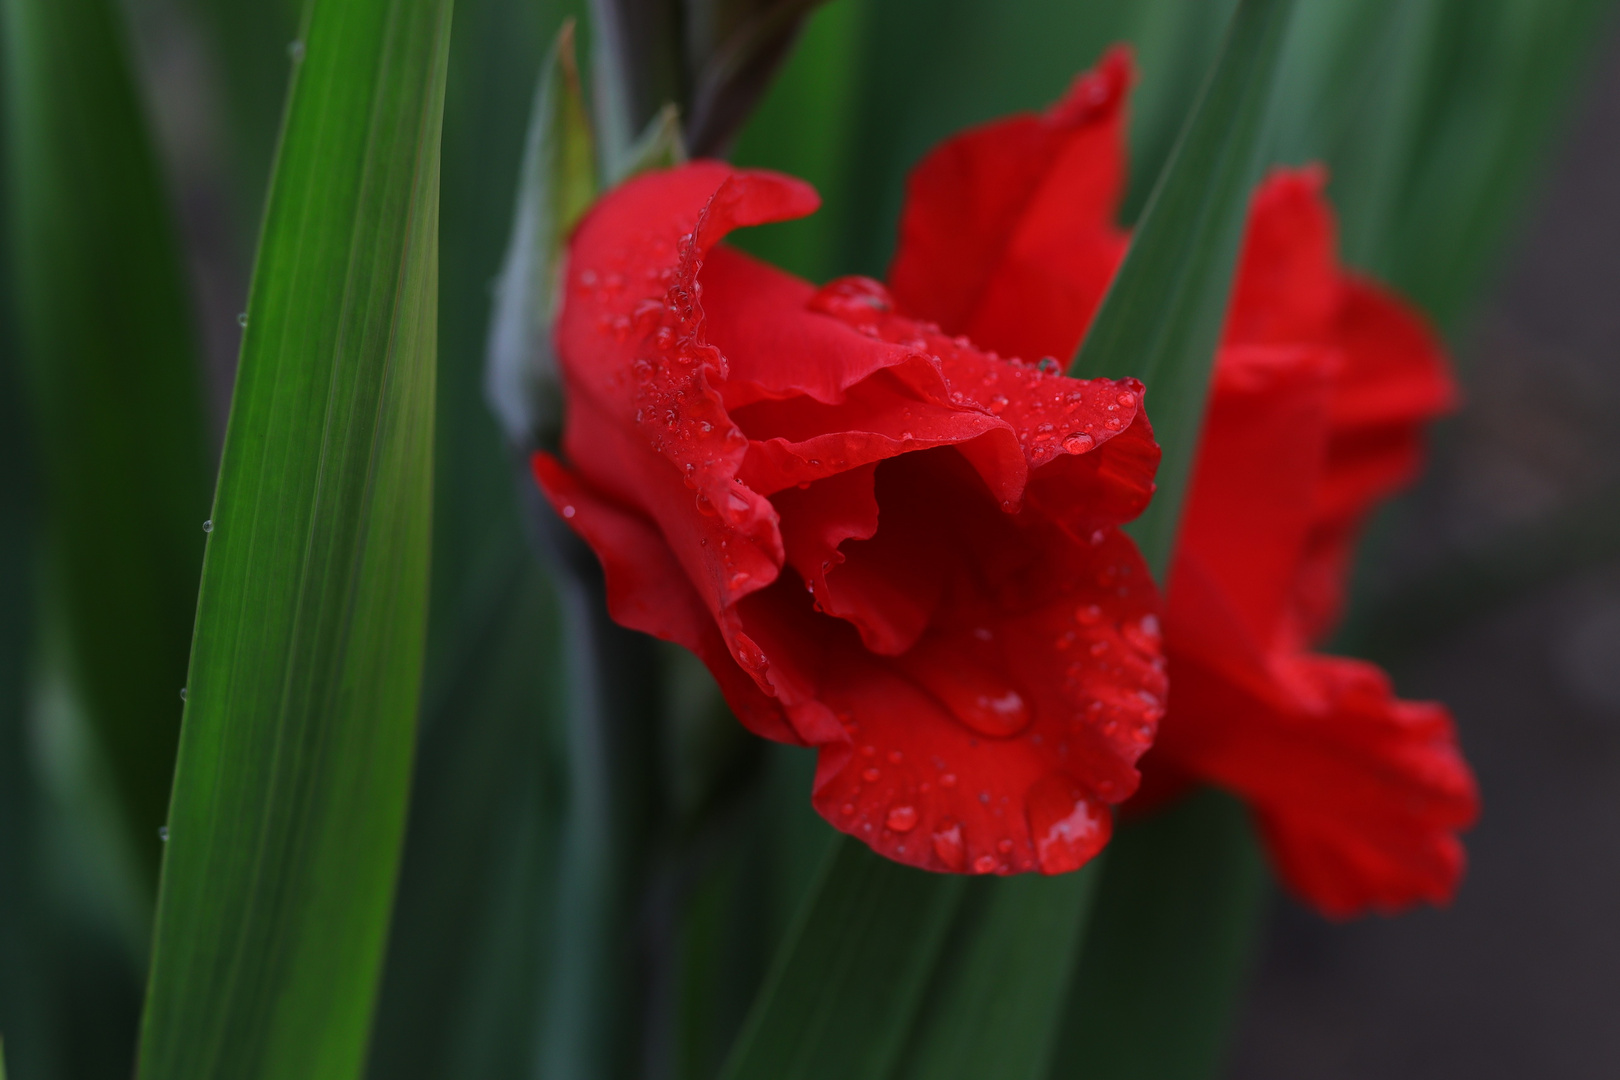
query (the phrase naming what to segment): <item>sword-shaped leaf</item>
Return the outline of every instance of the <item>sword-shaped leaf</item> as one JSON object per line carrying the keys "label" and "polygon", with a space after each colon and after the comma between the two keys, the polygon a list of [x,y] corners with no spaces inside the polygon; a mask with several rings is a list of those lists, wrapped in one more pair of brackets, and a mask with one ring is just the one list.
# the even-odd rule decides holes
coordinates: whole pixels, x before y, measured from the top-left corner
{"label": "sword-shaped leaf", "polygon": [[205,559],[140,1052],[140,1075],[147,1079],[354,1077],[361,1071],[401,845],[421,677],[431,516],[440,130],[451,0],[316,0],[308,7],[250,295],[247,326]]}

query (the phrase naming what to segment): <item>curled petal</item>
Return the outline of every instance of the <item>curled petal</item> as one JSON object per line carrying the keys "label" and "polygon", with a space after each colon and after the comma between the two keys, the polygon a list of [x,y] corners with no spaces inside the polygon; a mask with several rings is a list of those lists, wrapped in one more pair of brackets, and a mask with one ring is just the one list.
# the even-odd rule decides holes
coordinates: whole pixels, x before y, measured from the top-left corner
{"label": "curled petal", "polygon": [[833,823],[895,859],[941,871],[1072,870],[1107,840],[1107,805],[1127,797],[1138,782],[1134,762],[1152,741],[1166,688],[1155,589],[1133,544],[1118,528],[1146,504],[1158,455],[1135,381],[1070,380],[1044,366],[1002,358],[900,313],[880,285],[851,278],[817,289],[717,244],[729,228],[804,213],[815,197],[787,179],[702,163],[630,182],[593,209],[573,238],[558,350],[570,393],[564,464],[541,456],[535,470],[546,493],[603,559],[616,618],[692,647],[709,665],[744,722],[763,735],[820,749],[814,804]]}

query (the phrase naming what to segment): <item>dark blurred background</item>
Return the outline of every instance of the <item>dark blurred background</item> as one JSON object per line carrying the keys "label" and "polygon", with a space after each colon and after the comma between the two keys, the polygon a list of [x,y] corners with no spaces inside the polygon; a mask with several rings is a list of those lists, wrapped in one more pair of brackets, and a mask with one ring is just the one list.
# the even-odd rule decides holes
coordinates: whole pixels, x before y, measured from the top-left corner
{"label": "dark blurred background", "polygon": [[1575,105],[1571,132],[1556,152],[1552,173],[1534,196],[1487,300],[1460,335],[1458,354],[1468,392],[1464,410],[1439,430],[1428,477],[1374,539],[1376,557],[1348,641],[1389,664],[1404,695],[1440,699],[1452,706],[1483,791],[1484,815],[1468,839],[1470,872],[1452,908],[1333,925],[1281,898],[1274,904],[1229,1072],[1235,1080],[1607,1079],[1620,1075],[1620,475],[1620,63],[1620,35],[1605,42],[1594,80]]}

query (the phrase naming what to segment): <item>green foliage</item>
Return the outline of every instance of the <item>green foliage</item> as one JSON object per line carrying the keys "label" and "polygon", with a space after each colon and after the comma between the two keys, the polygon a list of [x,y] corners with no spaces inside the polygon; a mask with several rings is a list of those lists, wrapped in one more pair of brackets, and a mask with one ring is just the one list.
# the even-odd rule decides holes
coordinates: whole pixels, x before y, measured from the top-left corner
{"label": "green foliage", "polygon": [[70,649],[69,661],[110,776],[124,836],[149,890],[154,886],[170,786],[208,501],[209,454],[189,308],[168,212],[125,52],[121,19],[109,0],[5,0],[4,13],[12,235],[21,345],[31,377],[32,424],[42,481],[46,560]]}
{"label": "green foliage", "polygon": [[1157,579],[1166,580],[1181,508],[1190,479],[1210,379],[1252,191],[1259,176],[1268,113],[1293,0],[1242,0],[1235,13],[1222,52],[1135,230],[1131,246],[1070,368],[1077,377],[1137,377],[1147,385],[1146,400],[1163,453],[1153,502],[1131,529]]}
{"label": "green foliage", "polygon": [[1098,881],[1109,859],[1101,859],[1074,873],[1051,878],[1031,874],[1005,881],[978,879],[967,884],[968,895],[949,938],[962,946],[948,949],[930,980],[929,994],[909,1039],[906,1055],[895,1076],[901,1080],[968,1080],[992,1076],[1009,1080],[1036,1080],[1045,1076],[1079,943]]}
{"label": "green foliage", "polygon": [[494,279],[508,236],[537,71],[566,6],[519,0],[459,0],[454,16],[445,111],[433,573],[428,653],[407,838],[368,1072],[381,1080],[467,1076],[498,1080],[532,1075],[536,1026],[554,939],[555,881],[569,790],[561,728],[563,674],[555,589],[526,542],[511,455],[487,403],[484,365]]}
{"label": "green foliage", "polygon": [[967,882],[961,877],[932,875],[886,861],[853,839],[838,840],[793,929],[785,941],[722,1076],[723,1080],[808,1080],[832,1076],[863,1080],[887,1077],[900,1054]]}
{"label": "green foliage", "polygon": [[1105,873],[1065,1011],[1058,1024],[1058,1044],[1049,1075],[1052,1080],[1189,1080],[1220,1075],[1228,1034],[1248,971],[1266,883],[1262,857],[1242,806],[1228,796],[1205,791],[1151,817],[1123,826],[1109,847]]}
{"label": "green foliage", "polygon": [[299,60],[272,182],[204,568],[140,1053],[140,1075],[151,1080],[191,1077],[352,1077],[362,1064],[403,831],[425,628],[432,469],[440,129],[451,10],[450,0],[318,0],[305,15]]}

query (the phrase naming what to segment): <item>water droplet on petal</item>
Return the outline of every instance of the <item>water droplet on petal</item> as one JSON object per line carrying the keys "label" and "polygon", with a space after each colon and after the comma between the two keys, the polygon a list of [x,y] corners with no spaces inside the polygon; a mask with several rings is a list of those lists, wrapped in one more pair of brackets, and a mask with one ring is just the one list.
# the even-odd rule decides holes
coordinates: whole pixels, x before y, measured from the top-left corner
{"label": "water droplet on petal", "polygon": [[1095,442],[1089,434],[1081,432],[1070,434],[1064,438],[1062,444],[1064,450],[1070,453],[1077,454],[1086,452],[1093,448]]}
{"label": "water droplet on petal", "polygon": [[1111,831],[1111,820],[1105,808],[1098,806],[1082,794],[1077,796],[1069,778],[1050,774],[1035,784],[1026,803],[1026,813],[1041,869],[1048,874],[1065,873],[1079,868],[1097,854],[1107,842]]}
{"label": "water droplet on petal", "polygon": [[989,874],[996,870],[998,866],[998,860],[992,855],[986,854],[978,857],[974,860],[973,867],[974,871],[979,874]]}
{"label": "water droplet on petal", "polygon": [[850,816],[854,814],[856,808],[853,803],[846,803],[841,806],[840,811],[844,816]]}
{"label": "water droplet on petal", "polygon": [[914,828],[917,823],[918,817],[916,809],[909,805],[901,805],[890,808],[886,820],[886,824],[889,829],[898,832],[906,832]]}
{"label": "water droplet on petal", "polygon": [[747,634],[738,632],[735,636],[735,648],[738,661],[746,668],[758,674],[763,674],[769,665],[768,659],[761,648]]}
{"label": "water droplet on petal", "polygon": [[861,775],[863,780],[868,783],[874,783],[879,779],[881,774],[879,770],[875,768],[866,768]]}
{"label": "water droplet on petal", "polygon": [[1023,730],[1031,721],[1031,710],[1020,691],[997,674],[993,665],[1000,665],[994,645],[970,640],[953,640],[932,635],[915,646],[900,660],[901,666],[954,714],[959,721],[975,732],[992,737],[1009,737]]}
{"label": "water droplet on petal", "polygon": [[1126,407],[1132,407],[1136,405],[1137,400],[1136,395],[1132,392],[1127,391],[1119,394],[1117,400],[1119,405]]}
{"label": "water droplet on petal", "polygon": [[1009,403],[1006,396],[998,394],[991,397],[989,404],[989,408],[992,413],[998,415],[1002,413]]}
{"label": "water droplet on petal", "polygon": [[955,872],[961,872],[965,866],[965,847],[960,824],[952,822],[944,825],[932,835],[933,848],[936,855],[949,869]]}
{"label": "water droplet on petal", "polygon": [[565,505],[562,509],[562,516],[566,519],[572,519],[577,513],[576,507],[572,505]]}
{"label": "water droplet on petal", "polygon": [[953,788],[957,783],[957,776],[953,773],[945,773],[940,777],[939,781],[941,788]]}

